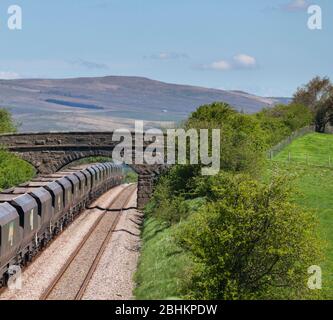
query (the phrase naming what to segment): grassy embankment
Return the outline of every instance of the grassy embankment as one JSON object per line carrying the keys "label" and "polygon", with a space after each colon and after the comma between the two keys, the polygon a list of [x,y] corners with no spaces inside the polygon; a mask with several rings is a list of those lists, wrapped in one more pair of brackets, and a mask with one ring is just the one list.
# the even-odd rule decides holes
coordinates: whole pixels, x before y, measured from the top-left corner
{"label": "grassy embankment", "polygon": [[173,238],[175,227],[166,228],[153,218],[150,218],[145,221],[143,233],[143,244],[142,253],[140,259],[140,265],[136,275],[137,288],[135,290],[135,295],[137,299],[149,299],[147,300],[176,298],[181,297],[181,280],[187,267],[190,265],[190,260],[185,253],[180,250],[174,243]]}
{"label": "grassy embankment", "polygon": [[[0,190],[8,188],[29,180],[35,175],[35,170],[32,166],[15,155],[6,151],[0,144]],[[0,107],[0,134],[7,133],[15,133],[17,130],[17,124],[13,120],[11,115],[9,111],[5,109]]]}
{"label": "grassy embankment", "polygon": [[35,174],[35,169],[29,164],[15,155],[8,152],[4,150],[0,150],[0,190],[6,189],[19,184],[30,180]]}
{"label": "grassy embankment", "polygon": [[[295,201],[306,208],[314,210],[319,217],[320,223],[320,231],[322,238],[326,240],[327,244],[325,261],[322,265],[323,273],[323,283],[322,298],[333,299],[333,135],[328,135],[313,133],[296,140],[288,146],[271,161],[267,162],[267,168],[266,175],[269,176],[272,171],[277,169],[288,174],[295,174],[295,183],[299,192],[295,194]],[[145,223],[143,233],[143,245],[138,272],[136,276],[137,286],[135,293],[137,299],[163,299],[171,297],[182,297],[180,284],[190,263],[189,257],[175,246],[173,239],[174,229],[178,227],[164,228],[155,220],[148,218]],[[330,156],[332,162],[329,168],[329,161]],[[292,158],[289,162],[289,152]]]}

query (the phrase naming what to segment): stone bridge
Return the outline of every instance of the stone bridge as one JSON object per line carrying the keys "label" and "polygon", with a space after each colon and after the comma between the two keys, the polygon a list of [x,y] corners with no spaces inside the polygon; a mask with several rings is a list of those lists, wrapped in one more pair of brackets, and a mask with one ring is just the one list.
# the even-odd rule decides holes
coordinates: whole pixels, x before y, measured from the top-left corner
{"label": "stone bridge", "polygon": [[[4,147],[11,152],[13,152],[34,166],[38,174],[47,174],[57,172],[67,165],[74,161],[93,156],[97,156],[112,157],[112,153],[115,147],[119,142],[112,140],[113,132],[61,132],[57,133],[33,133],[11,134],[0,135],[0,145]],[[145,164],[139,165],[134,164],[129,166],[138,174],[138,206],[141,210],[148,201],[153,190],[154,182],[157,176],[167,168],[163,165],[149,165]],[[135,153],[135,133],[132,132],[132,156],[134,159]],[[148,142],[143,148],[147,146]]]}

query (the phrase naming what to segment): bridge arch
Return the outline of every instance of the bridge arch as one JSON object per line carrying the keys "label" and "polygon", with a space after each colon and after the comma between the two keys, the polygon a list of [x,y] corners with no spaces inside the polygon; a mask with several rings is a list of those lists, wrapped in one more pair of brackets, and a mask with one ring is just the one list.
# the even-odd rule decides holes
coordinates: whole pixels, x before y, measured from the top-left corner
{"label": "bridge arch", "polygon": [[98,156],[111,158],[113,153],[109,151],[97,150],[89,150],[87,151],[50,151],[22,153],[15,153],[24,160],[31,164],[36,170],[38,174],[48,174],[53,173],[59,171],[66,166],[74,162],[85,158],[94,157],[98,157]]}

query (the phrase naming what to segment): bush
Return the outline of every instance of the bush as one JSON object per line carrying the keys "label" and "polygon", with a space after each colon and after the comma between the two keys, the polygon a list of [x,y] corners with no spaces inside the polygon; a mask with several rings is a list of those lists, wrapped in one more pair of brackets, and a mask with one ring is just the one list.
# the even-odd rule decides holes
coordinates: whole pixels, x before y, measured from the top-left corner
{"label": "bush", "polygon": [[173,224],[177,223],[183,218],[187,217],[188,213],[188,209],[185,202],[184,198],[180,196],[171,195],[171,191],[169,190],[168,179],[163,179],[157,186],[155,190],[153,198],[149,204],[146,209],[146,214],[151,217],[153,217],[169,226]]}
{"label": "bush", "polygon": [[317,234],[317,221],[312,213],[304,210],[290,202],[291,188],[284,177],[276,177],[271,183],[267,185],[252,179],[247,175],[232,175],[223,173],[216,177],[210,179],[208,186],[210,190],[209,203],[180,225],[177,235],[178,244],[186,251],[191,253],[196,264],[191,275],[191,279],[188,289],[188,298],[201,299],[258,299],[303,298],[309,293],[306,286],[307,268],[320,262],[320,243]]}
{"label": "bush", "polygon": [[313,120],[313,115],[311,111],[306,107],[300,104],[291,104],[289,105],[278,105],[272,108],[267,108],[256,114],[255,117],[260,121],[261,127],[265,132],[265,135],[267,139],[267,143],[269,146],[273,146],[277,144],[287,137],[293,132],[297,130],[307,126],[311,124]]}
{"label": "bush", "polygon": [[[35,169],[31,165],[12,154],[8,152],[0,147],[0,189],[5,189],[19,184],[29,180],[33,177],[35,173]],[[14,122],[10,113],[5,109],[0,109],[0,133],[9,133],[16,132],[17,128]]]}
{"label": "bush", "polygon": [[0,109],[0,134],[3,133],[5,133],[16,132],[17,128],[15,124],[9,111],[5,109],[1,108]]}
{"label": "bush", "polygon": [[138,180],[138,174],[133,171],[133,170],[126,168],[125,171],[125,180],[124,178],[125,183],[136,183]]}
{"label": "bush", "polygon": [[217,102],[210,105],[204,105],[198,108],[190,117],[185,126],[188,130],[189,128],[202,129],[212,129],[216,128],[221,130],[221,166],[222,170],[237,172],[247,172],[258,176],[263,166],[265,156],[264,153],[268,147],[266,143],[265,131],[261,127],[260,123],[256,118],[249,115],[239,113],[227,104]]}

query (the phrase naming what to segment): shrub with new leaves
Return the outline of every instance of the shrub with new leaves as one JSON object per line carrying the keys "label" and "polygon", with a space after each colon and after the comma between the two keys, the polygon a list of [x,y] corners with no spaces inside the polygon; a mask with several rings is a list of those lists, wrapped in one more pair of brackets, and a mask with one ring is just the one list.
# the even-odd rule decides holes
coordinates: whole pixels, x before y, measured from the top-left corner
{"label": "shrub with new leaves", "polygon": [[187,284],[188,298],[203,299],[247,299],[304,298],[309,292],[307,288],[307,269],[312,265],[318,265],[321,261],[320,249],[321,245],[317,232],[317,220],[313,214],[301,208],[290,201],[291,189],[285,178],[275,177],[269,185],[257,181],[244,174],[234,175],[222,173],[217,177],[211,178],[205,186],[210,189],[208,203],[191,216],[180,225],[176,237],[180,246],[192,254],[196,265]]}
{"label": "shrub with new leaves", "polygon": [[254,115],[257,120],[259,120],[262,129],[264,130],[266,139],[269,146],[273,146],[277,144],[297,130],[310,125],[313,121],[313,115],[309,108],[300,104],[297,104],[293,104],[285,105],[277,105],[274,107],[269,108],[265,108],[259,112]]}
{"label": "shrub with new leaves", "polygon": [[5,109],[1,108],[0,109],[0,133],[2,133],[15,132],[17,129],[16,124],[15,124],[9,111]]}
{"label": "shrub with new leaves", "polygon": [[261,127],[260,122],[254,117],[250,115],[239,113],[232,107],[226,103],[216,102],[209,105],[200,106],[196,111],[192,113],[185,125],[186,129],[192,128],[197,129],[221,129],[221,153],[220,157],[222,170],[237,172],[247,172],[258,176],[262,168],[265,157],[265,152],[268,147],[266,141],[265,132]]}
{"label": "shrub with new leaves", "polygon": [[0,190],[12,187],[12,186],[16,186],[21,183],[28,181],[35,175],[35,169],[29,164],[15,155],[8,152],[4,150],[0,149]]}

